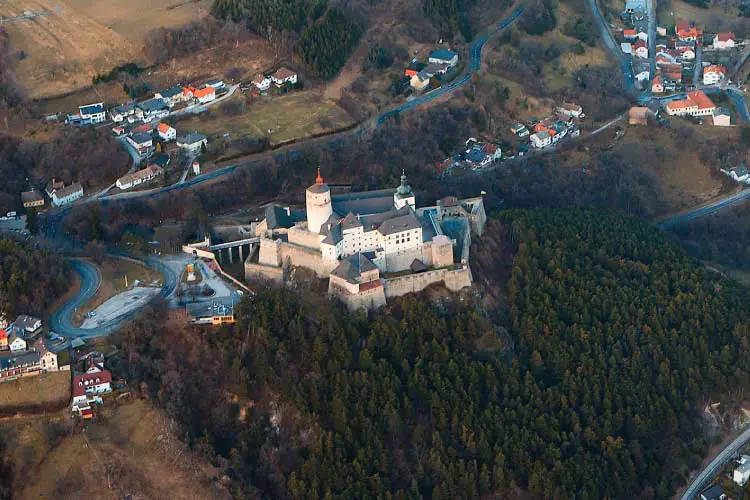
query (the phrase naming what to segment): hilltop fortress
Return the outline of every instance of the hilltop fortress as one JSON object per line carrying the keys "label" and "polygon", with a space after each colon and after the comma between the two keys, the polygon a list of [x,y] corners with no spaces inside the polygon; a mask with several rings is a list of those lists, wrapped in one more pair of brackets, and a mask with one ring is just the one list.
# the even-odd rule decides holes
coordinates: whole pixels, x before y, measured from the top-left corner
{"label": "hilltop fortress", "polygon": [[415,196],[404,174],[399,187],[392,189],[333,195],[318,171],[316,182],[306,190],[306,210],[297,212],[278,205],[267,207],[265,219],[256,227],[256,235],[260,237],[257,263],[249,258],[244,265],[247,279],[259,276],[282,281],[290,266],[309,268],[322,278],[329,278],[329,295],[340,298],[350,308],[375,308],[385,305],[387,298],[420,291],[434,283],[442,283],[453,292],[472,284],[469,257],[471,235],[482,235],[486,221],[482,197],[460,200],[449,196],[438,201],[436,206],[417,208]]}

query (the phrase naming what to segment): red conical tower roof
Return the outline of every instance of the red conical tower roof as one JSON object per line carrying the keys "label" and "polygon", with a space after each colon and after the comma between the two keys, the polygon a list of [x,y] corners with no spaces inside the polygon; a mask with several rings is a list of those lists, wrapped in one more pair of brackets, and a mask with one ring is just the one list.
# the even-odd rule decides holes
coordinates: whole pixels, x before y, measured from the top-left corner
{"label": "red conical tower roof", "polygon": [[320,167],[318,167],[316,180],[316,184],[318,185],[322,185],[324,182],[320,172]]}

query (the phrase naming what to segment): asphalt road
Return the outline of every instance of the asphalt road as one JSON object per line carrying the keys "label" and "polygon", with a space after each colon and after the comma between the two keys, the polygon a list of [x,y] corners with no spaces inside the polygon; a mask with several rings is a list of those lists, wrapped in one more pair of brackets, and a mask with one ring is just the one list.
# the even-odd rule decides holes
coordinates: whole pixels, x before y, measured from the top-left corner
{"label": "asphalt road", "polygon": [[[124,322],[136,316],[137,309],[114,320],[96,327],[84,329],[74,325],[72,319],[77,310],[85,305],[96,293],[101,283],[101,275],[98,268],[90,262],[79,259],[70,259],[69,262],[72,268],[78,275],[81,283],[79,291],[52,314],[49,319],[50,329],[70,340],[76,338],[94,338],[108,335],[118,328]],[[171,269],[156,258],[150,258],[144,263],[156,269],[162,274],[164,281],[160,295],[164,297],[170,296],[177,286],[179,277]],[[67,346],[59,346],[60,349]]]}
{"label": "asphalt road", "polygon": [[750,189],[746,189],[740,192],[715,201],[709,204],[673,216],[658,223],[657,226],[663,228],[671,228],[685,223],[717,212],[724,209],[743,202],[750,199]]}
{"label": "asphalt road", "polygon": [[634,93],[635,89],[634,76],[629,58],[622,53],[619,45],[614,38],[604,17],[597,3],[597,0],[587,0],[589,7],[593,14],[603,42],[610,51],[618,60],[625,82],[627,90]]}
{"label": "asphalt road", "polygon": [[704,488],[711,479],[720,471],[722,467],[736,456],[741,448],[750,441],[750,428],[748,428],[734,440],[718,455],[695,477],[690,485],[681,497],[681,500],[694,500]]}

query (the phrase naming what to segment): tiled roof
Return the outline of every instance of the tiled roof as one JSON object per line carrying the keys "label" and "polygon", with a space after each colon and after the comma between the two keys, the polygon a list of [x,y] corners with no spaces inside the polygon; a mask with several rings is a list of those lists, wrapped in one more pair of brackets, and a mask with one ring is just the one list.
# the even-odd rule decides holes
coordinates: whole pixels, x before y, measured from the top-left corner
{"label": "tiled roof", "polygon": [[292,71],[285,67],[282,67],[277,70],[273,75],[274,78],[278,80],[284,80],[291,77],[296,75],[296,73]]}
{"label": "tiled roof", "polygon": [[85,388],[107,383],[111,383],[112,379],[111,373],[107,370],[103,370],[98,372],[87,374],[78,375],[74,376],[73,385],[73,396],[80,396],[85,394]]}
{"label": "tiled roof", "polygon": [[734,33],[730,32],[719,32],[721,33],[717,33],[716,38],[717,36],[718,41],[725,42],[731,40],[735,40],[735,36]]}
{"label": "tiled roof", "polygon": [[198,98],[207,96],[213,94],[215,94],[215,90],[212,86],[207,86],[206,88],[193,90],[193,97]]}

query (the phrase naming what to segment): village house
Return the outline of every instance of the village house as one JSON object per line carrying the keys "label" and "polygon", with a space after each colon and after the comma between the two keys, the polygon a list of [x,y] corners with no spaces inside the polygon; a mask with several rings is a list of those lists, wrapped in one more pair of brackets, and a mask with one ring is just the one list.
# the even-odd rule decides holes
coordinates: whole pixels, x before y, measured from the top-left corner
{"label": "village house", "polygon": [[215,91],[219,91],[225,89],[226,85],[224,81],[220,79],[211,79],[206,82],[206,86],[210,86],[210,87],[214,88]]}
{"label": "village house", "polygon": [[675,33],[677,37],[681,40],[688,41],[696,41],[703,34],[701,30],[697,29],[694,24],[694,23],[686,21],[678,21],[675,26]]}
{"label": "village house", "polygon": [[646,42],[648,41],[648,34],[644,31],[643,30],[639,30],[636,36],[639,39]]}
{"label": "village house", "polygon": [[632,55],[632,47],[631,43],[626,42],[622,42],[624,43],[621,43],[621,49],[623,53],[628,55]]}
{"label": "village house", "polygon": [[53,193],[57,190],[63,188],[64,186],[64,182],[60,181],[55,181],[57,180],[53,178],[47,185],[45,189],[47,196],[51,198]]}
{"label": "village house", "polygon": [[150,121],[155,118],[161,118],[167,116],[169,113],[169,107],[163,98],[153,98],[139,103],[136,105],[142,112],[144,121]]}
{"label": "village house", "polygon": [[292,71],[285,67],[281,67],[276,72],[271,75],[271,79],[274,84],[279,88],[288,83],[292,85],[296,85],[298,77],[297,73]]}
{"label": "village house", "polygon": [[682,60],[689,61],[694,60],[696,56],[694,48],[690,46],[680,46],[675,49],[678,54]]}
{"label": "village house", "polygon": [[731,168],[729,171],[722,169],[722,173],[723,172],[737,182],[750,183],[750,172],[747,168],[744,160],[739,166]]}
{"label": "village house", "polygon": [[31,191],[21,192],[21,198],[24,208],[30,208],[39,207],[43,206],[45,202],[42,194],[32,189]]}
{"label": "village house", "polygon": [[713,126],[731,126],[731,118],[729,112],[726,108],[716,108],[712,114]]}
{"label": "village house", "polygon": [[457,53],[447,49],[439,49],[430,53],[428,60],[428,63],[439,64],[448,65],[446,66],[452,67],[456,66],[458,62],[458,55]]}
{"label": "village house", "polygon": [[534,148],[540,149],[548,146],[552,144],[552,137],[547,130],[542,130],[530,136],[530,140]]}
{"label": "village house", "polygon": [[177,138],[177,146],[194,154],[200,152],[202,148],[207,145],[207,138],[203,135],[195,131],[193,131]]}
{"label": "village house", "polygon": [[648,57],[648,44],[644,41],[639,39],[634,43],[632,45],[633,54],[637,57],[645,59],[649,58]]}
{"label": "village house", "polygon": [[117,123],[127,120],[131,122],[138,118],[142,118],[142,111],[134,101],[114,108],[110,111],[110,118]]}
{"label": "village house", "polygon": [[659,94],[664,93],[664,87],[662,78],[659,74],[652,80],[651,85],[651,89],[652,93]]}
{"label": "village house", "polygon": [[700,500],[726,500],[727,497],[720,485],[714,484],[705,490],[700,494]]}
{"label": "village house", "polygon": [[80,182],[75,182],[68,186],[57,189],[51,194],[52,205],[56,207],[62,206],[73,202],[83,197],[83,187]]}
{"label": "village house", "polygon": [[511,133],[516,135],[521,138],[529,136],[529,132],[526,126],[519,122],[516,122],[511,125],[509,129]]}
{"label": "village house", "polygon": [[712,65],[705,68],[703,72],[703,85],[711,85],[716,84],[723,80],[726,74],[726,68],[722,65]]}
{"label": "village house", "polygon": [[672,101],[666,104],[665,108],[669,116],[706,116],[711,115],[716,107],[711,100],[707,97],[705,93],[701,91],[688,92],[686,99],[676,101]]}
{"label": "village house", "polygon": [[637,126],[644,126],[648,125],[648,117],[651,112],[648,107],[631,107],[629,111],[629,124]]}
{"label": "village house", "polygon": [[624,29],[623,32],[623,36],[624,40],[629,41],[635,41],[637,37],[637,33],[635,29]]}
{"label": "village house", "polygon": [[170,141],[176,139],[176,129],[175,129],[167,124],[163,123],[159,123],[156,130],[159,137],[164,141]]}
{"label": "village house", "polygon": [[127,190],[131,188],[150,181],[163,174],[163,169],[155,165],[152,165],[132,173],[127,174],[119,178],[116,182],[117,187],[122,190]]}
{"label": "village house", "polygon": [[14,327],[19,329],[28,334],[32,335],[38,332],[42,326],[42,320],[38,318],[32,316],[26,315],[19,315],[16,319],[13,324]]}
{"label": "village house", "polygon": [[734,469],[733,474],[733,480],[738,486],[743,487],[750,477],[750,456],[742,455],[737,462],[738,466]]}
{"label": "village house", "polygon": [[0,328],[0,350],[4,351],[9,350],[8,339],[9,333],[6,329],[2,328]]}
{"label": "village house", "polygon": [[107,370],[102,370],[95,373],[88,373],[80,375],[75,375],[73,379],[73,400],[72,402],[74,406],[80,403],[88,403],[91,398],[102,394],[112,392],[111,382],[112,380],[111,373]]}
{"label": "village house", "polygon": [[24,351],[22,352],[13,352],[0,354],[0,381],[4,381],[13,380],[22,377],[33,376],[42,373],[41,360],[42,356],[39,352],[33,351]]}
{"label": "village house", "polygon": [[579,118],[583,115],[583,110],[581,106],[577,104],[571,103],[564,103],[557,107],[555,111],[560,115],[568,117]]}
{"label": "village house", "polygon": [[203,104],[210,102],[216,99],[216,94],[214,88],[210,86],[205,87],[200,89],[193,89],[192,92],[193,99],[195,99],[198,103]]}
{"label": "village house", "polygon": [[81,122],[86,123],[95,124],[103,122],[106,120],[106,112],[102,102],[83,106],[79,106],[79,115]]}
{"label": "village house", "polygon": [[260,92],[264,92],[268,91],[271,85],[272,81],[270,78],[263,74],[257,74],[251,81],[252,85],[254,85]]}
{"label": "village house", "polygon": [[715,35],[713,41],[713,48],[715,49],[722,50],[734,48],[736,44],[735,38],[735,34],[731,32],[720,32]]}
{"label": "village house", "polygon": [[410,85],[414,90],[421,91],[425,89],[429,85],[430,81],[430,77],[423,73],[424,72],[420,72],[410,78]]}
{"label": "village house", "polygon": [[11,329],[8,335],[8,346],[11,352],[15,352],[24,351],[27,349],[27,344],[22,331],[15,329]]}
{"label": "village house", "polygon": [[163,100],[169,108],[171,108],[185,99],[182,85],[177,85],[158,92],[154,94],[154,97],[158,99],[163,99]]}
{"label": "village house", "polygon": [[151,150],[153,146],[153,137],[151,134],[143,132],[138,132],[130,135],[127,139],[128,143],[142,156],[148,154]]}

